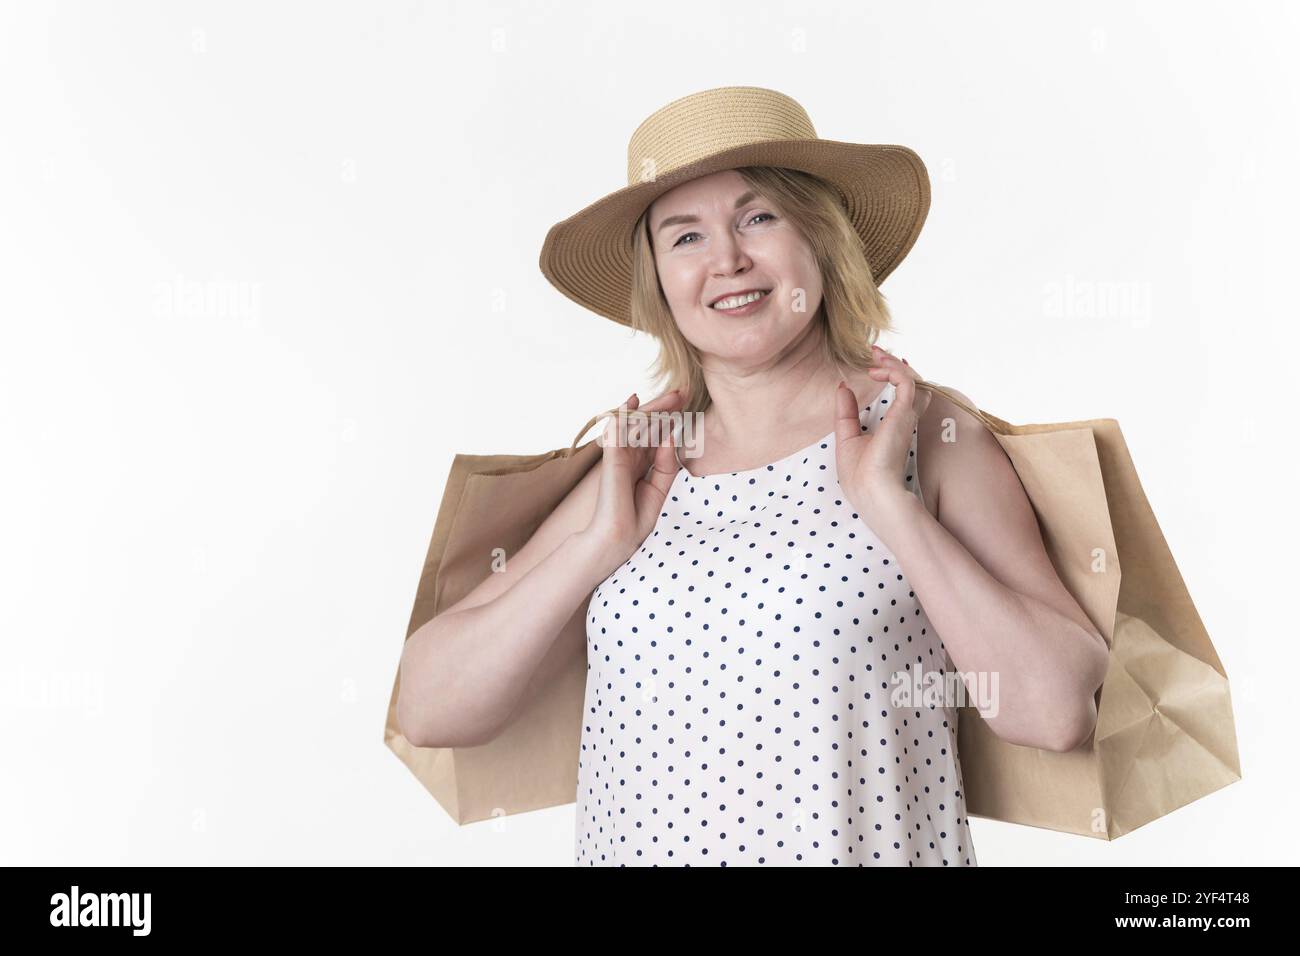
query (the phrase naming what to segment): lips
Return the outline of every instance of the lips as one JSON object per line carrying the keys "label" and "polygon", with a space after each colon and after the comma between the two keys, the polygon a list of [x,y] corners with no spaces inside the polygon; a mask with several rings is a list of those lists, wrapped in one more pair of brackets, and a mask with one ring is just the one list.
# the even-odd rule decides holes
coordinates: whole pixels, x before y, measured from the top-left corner
{"label": "lips", "polygon": [[[717,309],[721,303],[737,299],[742,299],[755,293],[770,294],[772,289],[754,288],[725,293],[719,296],[710,302],[710,307]],[[738,308],[738,305],[734,305],[730,308]]]}

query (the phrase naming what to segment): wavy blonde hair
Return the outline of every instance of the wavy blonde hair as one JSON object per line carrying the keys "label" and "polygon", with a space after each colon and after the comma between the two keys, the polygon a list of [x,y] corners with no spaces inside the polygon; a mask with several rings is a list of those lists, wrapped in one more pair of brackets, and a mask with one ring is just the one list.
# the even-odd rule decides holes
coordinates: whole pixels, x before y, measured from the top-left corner
{"label": "wavy blonde hair", "polygon": [[[863,250],[862,241],[849,220],[839,191],[827,181],[811,174],[781,167],[753,166],[736,168],[749,186],[771,203],[798,229],[811,248],[820,271],[823,286],[822,299],[814,319],[823,325],[823,346],[828,360],[856,370],[872,367],[871,348],[883,331],[894,331],[885,297],[878,289]],[[659,284],[647,209],[635,225],[630,310],[632,328],[652,334],[660,341],[660,352],[652,368],[658,394],[680,388],[689,396],[683,412],[703,412],[711,403],[697,349],[682,336]]]}

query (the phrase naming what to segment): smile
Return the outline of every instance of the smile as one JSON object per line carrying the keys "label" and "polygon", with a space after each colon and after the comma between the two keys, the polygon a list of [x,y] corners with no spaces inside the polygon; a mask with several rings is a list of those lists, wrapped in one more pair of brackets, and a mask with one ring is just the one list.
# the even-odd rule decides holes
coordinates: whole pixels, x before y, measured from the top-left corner
{"label": "smile", "polygon": [[757,291],[737,296],[732,296],[718,301],[710,307],[716,310],[731,313],[740,313],[744,311],[755,303],[766,298],[770,290]]}

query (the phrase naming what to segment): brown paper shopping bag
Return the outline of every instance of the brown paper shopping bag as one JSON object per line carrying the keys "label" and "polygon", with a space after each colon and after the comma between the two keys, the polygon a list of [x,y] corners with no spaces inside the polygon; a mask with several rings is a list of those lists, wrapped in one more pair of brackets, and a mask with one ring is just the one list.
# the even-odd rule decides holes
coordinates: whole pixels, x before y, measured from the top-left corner
{"label": "brown paper shopping bag", "polygon": [[[1035,510],[1048,552],[1062,580],[1107,640],[1112,662],[1098,697],[1098,727],[1089,742],[1066,755],[1007,743],[996,736],[970,705],[960,708],[958,746],[969,814],[1111,840],[1241,778],[1227,678],[1151,511],[1115,419],[1016,426],[969,405],[940,385],[921,381],[978,417],[1005,449]],[[577,654],[555,679],[523,704],[509,727],[490,744],[468,748],[416,748],[403,738],[395,718],[400,675],[395,680],[385,727],[385,742],[459,824],[575,802],[586,662]],[[576,447],[588,429],[610,411],[591,419],[569,447],[537,455],[456,456],[451,467],[406,636],[468,592],[490,572],[494,548],[517,551],[602,454],[597,441]],[[584,628],[586,601],[565,628]]]}
{"label": "brown paper shopping bag", "polygon": [[1090,742],[1066,754],[1009,744],[996,736],[972,706],[959,708],[958,750],[966,788],[968,814],[1112,840],[1242,778],[1227,677],[1149,505],[1117,421],[1109,418],[1056,424],[1013,425],[969,405],[940,385],[922,382],[980,419],[989,428],[1009,457],[1034,508],[1049,556],[1064,584],[1105,637],[1110,649],[1110,666],[1098,695],[1098,723]]}
{"label": "brown paper shopping bag", "polygon": [[[421,748],[413,746],[400,732],[396,714],[401,672],[394,681],[384,734],[385,742],[459,824],[574,802],[576,794],[586,658],[576,653],[555,679],[522,704],[508,728],[486,745],[460,748]],[[575,449],[586,428],[568,448],[532,455],[456,455],[445,487],[407,631],[407,637],[486,578],[498,548],[508,555],[519,551],[545,519],[601,457],[603,451],[595,439]],[[565,625],[566,630],[585,627],[586,600]],[[573,648],[574,642],[560,640],[556,643]]]}

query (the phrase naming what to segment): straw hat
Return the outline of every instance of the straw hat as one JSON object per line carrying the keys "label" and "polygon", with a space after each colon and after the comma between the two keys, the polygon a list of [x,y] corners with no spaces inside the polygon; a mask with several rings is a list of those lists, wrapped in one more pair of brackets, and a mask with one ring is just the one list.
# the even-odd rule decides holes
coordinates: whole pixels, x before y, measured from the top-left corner
{"label": "straw hat", "polygon": [[803,107],[790,97],[770,89],[740,86],[715,88],[677,99],[653,113],[633,132],[628,146],[627,185],[550,228],[541,252],[540,267],[547,279],[570,300],[624,325],[629,325],[634,223],[655,199],[683,182],[718,171],[752,165],[781,166],[817,175],[837,187],[852,224],[859,235],[876,284],[882,283],[912,248],[929,211],[930,189],[926,168],[915,151],[899,145],[867,145],[820,139]]}

